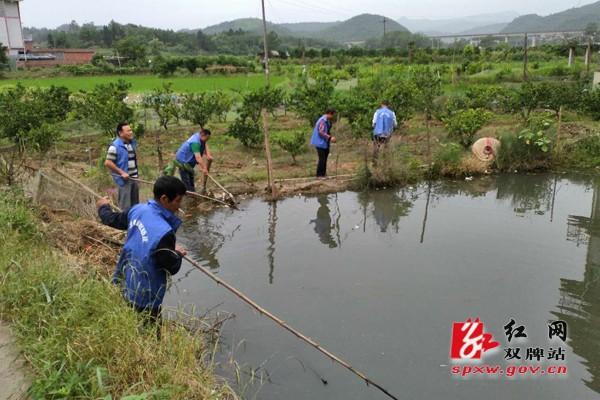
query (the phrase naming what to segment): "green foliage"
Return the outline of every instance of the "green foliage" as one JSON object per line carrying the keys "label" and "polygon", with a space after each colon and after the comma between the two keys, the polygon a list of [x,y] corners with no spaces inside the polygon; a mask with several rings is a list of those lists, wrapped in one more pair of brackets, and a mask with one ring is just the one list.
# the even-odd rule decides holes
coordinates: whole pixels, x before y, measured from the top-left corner
{"label": "green foliage", "polygon": [[522,141],[527,145],[536,147],[540,152],[547,153],[550,149],[551,140],[550,139],[543,130],[538,131],[534,131],[530,129],[522,130],[517,138]]}
{"label": "green foliage", "polygon": [[515,103],[517,109],[520,110],[523,120],[527,121],[531,113],[538,108],[540,103],[541,103],[543,94],[539,85],[534,84],[529,81],[521,86],[517,92]]}
{"label": "green foliage", "polygon": [[480,109],[468,109],[459,111],[452,115],[444,118],[444,124],[449,133],[449,137],[461,143],[466,148],[470,147],[473,144],[476,133],[491,119],[492,115],[490,112]]}
{"label": "green foliage", "polygon": [[8,140],[14,145],[8,153],[0,155],[0,177],[9,185],[13,184],[20,168],[25,153],[38,152],[42,154],[49,150],[60,137],[60,132],[55,128],[54,124],[65,120],[70,108],[69,93],[65,88],[53,87],[46,89],[27,89],[21,85],[0,92],[0,137]]}
{"label": "green foliage", "polygon": [[207,92],[195,94],[188,94],[183,97],[182,108],[182,116],[187,120],[201,127],[205,127],[212,118],[220,118],[228,113],[232,105],[232,99],[228,94],[222,91],[217,91],[215,92]]}
{"label": "green foliage", "polygon": [[388,147],[387,150],[380,153],[378,161],[376,165],[372,167],[362,163],[357,172],[357,188],[361,189],[370,188],[378,188],[393,185],[413,183],[417,181],[423,177],[421,166],[421,161],[407,152],[405,148],[401,147]]}
{"label": "green foliage", "polygon": [[0,133],[0,137],[8,139],[15,144],[21,144],[33,138],[28,135],[45,124],[55,123],[65,119],[70,107],[69,92],[65,88],[52,87],[48,89],[28,89],[18,84],[15,88],[8,89],[0,92]]}
{"label": "green foliage", "polygon": [[373,77],[361,79],[356,86],[347,91],[336,94],[335,104],[341,116],[346,117],[350,124],[354,137],[368,137],[372,131],[372,117],[375,110],[379,108],[382,101],[388,101],[391,108],[396,114],[399,125],[410,119],[413,114],[418,95],[416,85],[409,79],[402,75],[402,72],[392,71],[391,73],[379,74]]}
{"label": "green foliage", "polygon": [[575,110],[579,109],[580,104],[583,91],[581,85],[565,82],[543,82],[539,84],[540,101],[540,105],[544,108],[552,110],[558,115],[560,108],[570,109]]}
{"label": "green foliage", "polygon": [[255,148],[261,145],[263,137],[260,125],[258,121],[255,121],[247,115],[241,115],[228,127],[228,135],[239,140],[243,146]]}
{"label": "green foliage", "polygon": [[447,143],[441,143],[439,148],[434,157],[434,161],[438,167],[451,166],[457,166],[460,162],[464,153],[464,149],[460,144],[453,142],[449,142]]}
{"label": "green foliage", "polygon": [[5,46],[0,42],[0,65],[8,64],[8,58],[7,54],[8,48]]}
{"label": "green foliage", "polygon": [[582,106],[583,110],[587,113],[593,118],[597,121],[600,120],[600,89],[596,88],[591,90],[587,90],[583,93]]}
{"label": "green foliage", "polygon": [[134,112],[124,101],[128,94],[131,85],[122,79],[115,82],[96,85],[92,91],[86,93],[84,92],[78,94],[74,100],[76,113],[82,118],[87,120],[104,131],[107,135],[114,136],[117,124],[121,122],[131,122]]}
{"label": "green foliage", "polygon": [[246,147],[258,147],[263,138],[260,123],[262,111],[273,112],[281,105],[284,97],[282,89],[267,87],[264,87],[248,92],[243,95],[242,105],[238,111],[238,116],[234,122],[228,129],[228,135],[237,139]]}
{"label": "green foliage", "polygon": [[58,127],[54,124],[44,122],[39,128],[32,130],[26,138],[24,138],[22,143],[27,147],[35,150],[43,154],[50,150],[61,138],[62,134]]}
{"label": "green foliage", "polygon": [[145,44],[145,40],[139,36],[126,36],[117,42],[115,46],[116,51],[120,57],[125,57],[127,62],[135,64],[145,64],[147,51]]}
{"label": "green foliage", "polygon": [[305,131],[301,130],[297,130],[292,132],[277,132],[273,134],[273,141],[282,149],[290,154],[292,158],[294,164],[296,164],[296,157],[306,151],[307,137]]}
{"label": "green foliage", "polygon": [[549,139],[548,132],[542,132],[542,135],[538,135],[540,132],[515,135],[513,132],[501,134],[500,139],[501,144],[495,161],[498,168],[503,171],[514,171],[522,169],[528,170],[543,169],[549,165],[551,152],[542,150],[546,147],[551,148],[551,143],[546,139]]}
{"label": "green foliage", "polygon": [[315,124],[318,119],[323,115],[326,109],[332,105],[333,98],[336,82],[332,78],[330,74],[318,74],[313,84],[307,78],[291,93],[291,108],[311,126]]}
{"label": "green foliage", "polygon": [[594,134],[586,136],[572,143],[567,144],[564,148],[561,154],[562,158],[561,162],[569,167],[576,168],[600,168],[600,133],[594,133]]}
{"label": "green foliage", "polygon": [[435,101],[442,93],[442,84],[440,72],[433,69],[427,66],[418,68],[412,71],[412,80],[417,90],[417,94],[415,103],[417,109],[423,111],[427,119],[430,120],[433,115],[435,107]]}
{"label": "green foliage", "polygon": [[173,92],[171,83],[165,83],[162,88],[155,89],[148,95],[144,97],[143,102],[144,106],[153,110],[158,117],[160,126],[167,132],[169,126],[174,120],[178,120],[180,115],[180,110],[177,101],[177,95]]}

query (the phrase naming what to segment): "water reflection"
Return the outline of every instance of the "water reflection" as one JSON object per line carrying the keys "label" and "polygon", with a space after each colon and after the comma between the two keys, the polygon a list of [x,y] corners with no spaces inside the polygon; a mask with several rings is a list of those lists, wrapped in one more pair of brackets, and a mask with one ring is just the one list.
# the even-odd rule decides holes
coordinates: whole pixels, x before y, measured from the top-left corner
{"label": "water reflection", "polygon": [[[390,190],[383,191],[367,192],[362,192],[358,194],[358,202],[362,207],[364,220],[366,223],[368,207],[372,205],[372,216],[382,233],[386,233],[391,228],[398,234],[400,218],[408,216],[413,206],[413,202],[408,199],[408,192],[404,191],[399,192]],[[367,230],[365,224],[363,224],[363,230]]]}
{"label": "water reflection", "polygon": [[237,232],[241,229],[241,225],[237,225],[228,234],[222,233],[225,229],[225,221],[215,222],[213,219],[223,215],[216,214],[212,216],[202,216],[197,219],[197,224],[194,228],[195,233],[186,232],[186,236],[188,240],[187,246],[198,260],[212,269],[218,269],[221,267],[218,256],[218,253],[225,243],[232,240]]}
{"label": "water reflection", "polygon": [[552,210],[553,199],[555,196],[555,181],[549,177],[540,180],[540,175],[528,175],[509,174],[505,175],[500,175],[497,179],[498,188],[497,193],[497,199],[510,199],[514,209],[515,213],[522,215],[531,212],[539,215],[543,215]]}
{"label": "water reflection", "polygon": [[[331,214],[331,211],[329,206],[330,202],[328,195],[322,195],[317,197],[319,207],[317,211],[316,218],[310,221],[310,224],[314,224],[314,230],[318,237],[319,241],[330,248],[337,248],[341,243],[332,235],[332,228],[335,228]],[[339,233],[337,237],[339,240]]]}
{"label": "water reflection", "polygon": [[276,235],[277,215],[277,202],[270,202],[269,205],[268,237],[269,244],[267,254],[269,269],[269,283],[272,284],[274,283],[275,253],[276,244],[275,239]]}
{"label": "water reflection", "polygon": [[557,310],[552,314],[568,323],[569,328],[570,345],[575,353],[587,361],[583,363],[592,376],[590,380],[582,379],[586,386],[595,391],[600,393],[600,341],[598,335],[600,330],[600,183],[596,181],[590,217],[580,216],[569,216],[568,222],[567,239],[575,243],[579,246],[587,246],[587,252],[584,276],[582,281],[567,279],[561,279],[560,288],[561,297]]}

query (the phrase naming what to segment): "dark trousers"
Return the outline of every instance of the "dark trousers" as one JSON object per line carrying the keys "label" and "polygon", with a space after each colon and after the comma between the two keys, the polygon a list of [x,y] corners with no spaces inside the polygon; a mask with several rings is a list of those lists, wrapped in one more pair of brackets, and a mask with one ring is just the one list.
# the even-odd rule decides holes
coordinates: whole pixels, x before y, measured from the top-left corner
{"label": "dark trousers", "polygon": [[318,155],[318,159],[317,172],[316,176],[319,177],[325,177],[327,174],[327,162],[330,151],[330,149],[329,148],[325,149],[320,148],[316,148]]}
{"label": "dark trousers", "polygon": [[127,180],[124,186],[118,188],[118,203],[121,210],[128,210],[139,203],[139,187],[136,181]]}
{"label": "dark trousers", "polygon": [[195,192],[195,174],[193,170],[189,171],[185,169],[179,167],[179,171],[180,175],[182,181],[186,187],[186,190],[191,192]]}

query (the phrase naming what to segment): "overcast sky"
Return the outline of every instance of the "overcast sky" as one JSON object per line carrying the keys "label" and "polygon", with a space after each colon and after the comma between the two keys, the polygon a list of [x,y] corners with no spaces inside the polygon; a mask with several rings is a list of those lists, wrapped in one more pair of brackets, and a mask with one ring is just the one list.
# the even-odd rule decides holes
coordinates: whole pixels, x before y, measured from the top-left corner
{"label": "overcast sky", "polygon": [[[175,29],[203,27],[238,18],[260,16],[260,0],[89,0],[23,0],[21,4],[22,19],[25,26],[52,27],[74,20],[80,23],[91,22],[104,25],[112,19],[122,23],[132,23],[155,27]],[[489,13],[512,11],[522,14],[533,13],[545,15],[573,7],[591,3],[595,1],[577,0],[380,0],[374,1],[356,0],[266,0],[267,19],[276,22],[328,21],[343,20],[362,13],[382,14],[396,19],[402,17],[438,19]]]}

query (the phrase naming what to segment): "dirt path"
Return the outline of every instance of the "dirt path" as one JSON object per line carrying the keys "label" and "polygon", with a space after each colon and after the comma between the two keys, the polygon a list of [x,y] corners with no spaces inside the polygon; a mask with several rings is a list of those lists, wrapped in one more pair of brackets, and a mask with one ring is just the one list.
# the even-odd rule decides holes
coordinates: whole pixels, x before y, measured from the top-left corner
{"label": "dirt path", "polygon": [[30,384],[25,372],[25,363],[14,343],[14,339],[8,326],[4,323],[0,321],[0,400],[9,400],[28,399],[27,390]]}

